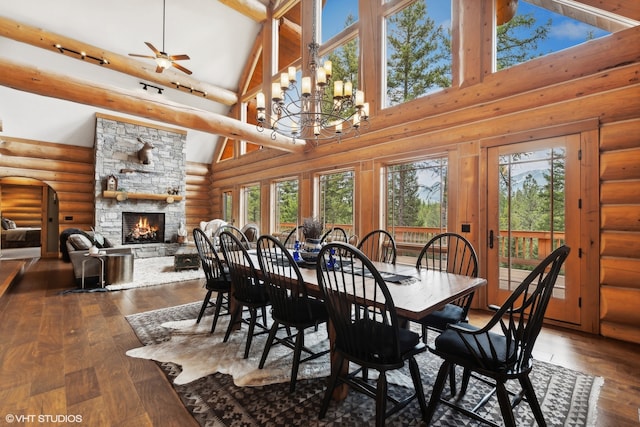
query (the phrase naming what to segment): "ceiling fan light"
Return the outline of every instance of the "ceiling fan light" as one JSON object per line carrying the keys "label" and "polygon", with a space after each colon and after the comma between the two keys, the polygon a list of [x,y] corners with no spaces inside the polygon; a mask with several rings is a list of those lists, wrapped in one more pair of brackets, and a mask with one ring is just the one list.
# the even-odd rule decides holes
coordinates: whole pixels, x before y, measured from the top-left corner
{"label": "ceiling fan light", "polygon": [[158,66],[164,69],[166,69],[170,67],[171,66],[171,62],[168,58],[162,57],[157,57],[155,60]]}

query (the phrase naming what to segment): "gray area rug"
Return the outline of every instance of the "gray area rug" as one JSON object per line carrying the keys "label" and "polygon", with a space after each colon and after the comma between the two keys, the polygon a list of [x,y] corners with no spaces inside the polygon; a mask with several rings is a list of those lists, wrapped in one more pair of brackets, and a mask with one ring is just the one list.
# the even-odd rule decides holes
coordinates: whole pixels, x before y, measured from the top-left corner
{"label": "gray area rug", "polygon": [[[183,339],[191,335],[201,335],[211,324],[211,317],[203,318],[200,328],[194,326],[200,303],[195,303],[127,316],[128,321],[144,346],[152,348],[147,354],[141,349],[130,350],[127,354],[156,360],[171,382],[184,404],[202,426],[256,426],[279,425],[330,426],[358,426],[373,425],[375,405],[372,399],[351,391],[345,401],[332,403],[324,420],[318,420],[318,411],[325,391],[326,371],[316,366],[308,370],[298,382],[295,393],[288,394],[288,352],[284,351],[280,356],[270,354],[264,370],[256,369],[265,338],[254,339],[248,364],[240,355],[229,356],[237,351],[220,349],[226,319],[219,322],[215,335],[207,335],[211,346],[207,356],[197,351],[191,356],[154,355],[156,349],[181,347],[186,355],[192,351]],[[595,426],[595,407],[602,379],[547,363],[536,361],[531,378],[549,426]],[[427,351],[417,356],[427,401],[441,360]],[[482,425],[440,404],[431,426]],[[406,408],[388,419],[386,425],[397,426],[423,425],[418,405],[415,401]],[[408,366],[389,380],[391,392],[401,395],[411,391],[407,388]],[[471,406],[489,391],[488,386],[472,379],[465,399]],[[517,425],[530,426],[537,425],[526,401],[516,408]],[[484,417],[501,424],[501,418],[497,402],[493,398],[484,408]],[[233,341],[243,342],[247,326],[233,333],[229,345]],[[225,368],[220,360],[231,361]],[[323,345],[320,338],[316,345]],[[205,359],[201,364],[194,362]]]}

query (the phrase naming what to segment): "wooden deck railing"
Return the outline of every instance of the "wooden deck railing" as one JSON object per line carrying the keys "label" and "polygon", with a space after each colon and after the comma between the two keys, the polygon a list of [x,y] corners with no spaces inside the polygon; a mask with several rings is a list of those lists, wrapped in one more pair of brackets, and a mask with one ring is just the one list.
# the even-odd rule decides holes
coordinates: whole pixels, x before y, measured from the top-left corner
{"label": "wooden deck railing", "polygon": [[[564,232],[556,232],[552,233],[544,231],[512,231],[510,236],[511,244],[506,241],[508,235],[507,231],[501,231],[496,244],[500,251],[500,260],[505,266],[510,259],[512,265],[535,266],[550,253],[564,243],[565,237]],[[416,257],[426,242],[436,235],[444,231],[438,228],[420,227],[395,226],[390,231],[395,238],[399,256],[404,257]],[[353,226],[348,224],[331,224],[331,226],[344,228],[348,235],[353,235]],[[281,223],[280,230],[290,231],[296,224],[292,223]]]}

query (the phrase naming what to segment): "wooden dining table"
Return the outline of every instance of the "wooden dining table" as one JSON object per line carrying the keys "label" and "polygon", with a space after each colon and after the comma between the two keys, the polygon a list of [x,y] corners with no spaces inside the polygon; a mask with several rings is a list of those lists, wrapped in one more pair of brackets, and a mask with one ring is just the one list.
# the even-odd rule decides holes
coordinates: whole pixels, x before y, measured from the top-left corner
{"label": "wooden dining table", "polygon": [[[390,264],[379,262],[372,262],[383,277],[403,276],[409,279],[399,282],[386,282],[397,312],[399,316],[410,321],[417,321],[429,314],[442,308],[447,304],[474,291],[487,283],[486,279],[455,274],[436,270],[418,269],[413,265],[399,264]],[[320,297],[321,293],[318,283],[316,268],[303,268],[299,268],[310,295]],[[333,395],[334,400],[341,400],[346,397],[348,390],[348,385],[337,387]],[[260,267],[255,249],[248,251],[259,275],[261,274]],[[334,363],[333,344],[335,332],[329,323],[329,336],[331,348],[331,362]],[[342,368],[347,372],[348,365]]]}

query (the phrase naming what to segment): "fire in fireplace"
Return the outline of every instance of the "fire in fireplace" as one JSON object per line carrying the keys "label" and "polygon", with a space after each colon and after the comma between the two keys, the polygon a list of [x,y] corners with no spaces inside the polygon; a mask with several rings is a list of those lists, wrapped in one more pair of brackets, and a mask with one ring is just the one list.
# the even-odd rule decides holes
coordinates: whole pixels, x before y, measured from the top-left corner
{"label": "fire in fireplace", "polygon": [[151,213],[129,212],[123,212],[122,217],[122,240],[124,244],[162,243],[164,240],[164,213]]}

